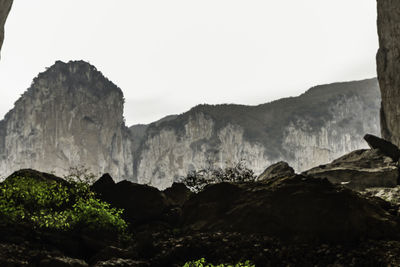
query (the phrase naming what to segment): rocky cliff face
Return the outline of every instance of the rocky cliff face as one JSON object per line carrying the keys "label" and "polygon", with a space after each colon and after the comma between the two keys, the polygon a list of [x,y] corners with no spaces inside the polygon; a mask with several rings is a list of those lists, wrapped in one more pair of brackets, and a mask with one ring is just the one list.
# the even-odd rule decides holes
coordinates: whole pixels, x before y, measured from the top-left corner
{"label": "rocky cliff face", "polygon": [[378,23],[379,43],[380,47],[377,56],[377,70],[382,96],[381,122],[382,132],[382,137],[390,141],[400,147],[400,105],[398,104],[400,100],[400,63],[399,59],[400,55],[400,2],[393,0],[378,0]]}
{"label": "rocky cliff face", "polygon": [[271,164],[282,160],[287,162],[298,171],[303,171],[312,167],[328,162],[353,150],[368,147],[362,138],[365,133],[379,133],[379,115],[380,97],[376,78],[359,82],[341,83],[316,87],[298,97],[289,98],[258,106],[223,105],[213,106],[201,105],[171,120],[155,124],[149,125],[139,147],[136,151],[134,170],[138,182],[150,184],[160,188],[168,187],[180,176],[185,176],[190,170],[206,168],[211,161],[217,167],[226,167],[238,162],[242,159],[246,160],[248,167],[258,174]]}
{"label": "rocky cliff face", "polygon": [[4,26],[8,15],[12,5],[13,1],[14,0],[0,0],[0,51],[2,46],[4,38]]}
{"label": "rocky cliff face", "polygon": [[107,79],[94,67],[82,61],[68,63],[58,62],[35,78],[31,86],[15,104],[15,106],[0,123],[0,173],[4,176],[21,168],[33,168],[62,175],[68,171],[69,167],[83,164],[96,174],[109,172],[119,179],[132,177],[132,153],[129,132],[124,123],[123,114],[123,95],[121,90]]}
{"label": "rocky cliff face", "polygon": [[37,77],[0,124],[0,173],[5,176],[21,168],[32,168],[61,175],[65,174],[70,167],[84,165],[97,175],[108,172],[117,180],[126,179],[163,188],[170,187],[172,183],[192,170],[206,168],[211,163],[216,167],[224,168],[245,160],[249,168],[259,174],[268,166],[279,161],[286,161],[298,172],[330,161],[353,150],[367,147],[362,138],[365,133],[377,134],[379,130],[379,116],[380,96],[376,79],[355,82],[341,83],[315,87],[299,97],[288,98],[257,106],[229,105],[200,105],[183,114],[170,116],[148,125],[138,125],[126,128],[123,117],[123,107],[124,101],[122,91],[88,63],[80,61],[66,63],[58,62]]}

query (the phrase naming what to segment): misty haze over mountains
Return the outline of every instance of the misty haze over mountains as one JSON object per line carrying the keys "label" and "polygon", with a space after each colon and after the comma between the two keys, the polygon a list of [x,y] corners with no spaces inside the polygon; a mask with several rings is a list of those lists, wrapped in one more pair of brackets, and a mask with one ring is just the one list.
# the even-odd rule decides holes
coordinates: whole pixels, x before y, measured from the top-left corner
{"label": "misty haze over mountains", "polygon": [[135,125],[128,128],[125,124],[123,116],[124,97],[122,91],[93,66],[83,61],[73,61],[66,63],[59,61],[35,78],[30,87],[15,104],[0,124],[0,170],[4,176],[22,168],[32,168],[61,175],[65,174],[70,166],[85,165],[96,174],[108,172],[117,180],[125,179],[162,188],[168,187],[177,179],[192,170],[204,168],[210,161],[217,167],[230,166],[242,160],[246,161],[249,168],[259,173],[271,164],[281,160],[286,161],[298,171],[302,171],[334,159],[353,150],[367,146],[361,137],[366,133],[379,134],[379,117],[380,95],[376,79],[316,86],[300,96],[287,98],[256,106],[249,106],[229,104],[217,105],[199,105],[180,115],[172,115],[148,125]]}

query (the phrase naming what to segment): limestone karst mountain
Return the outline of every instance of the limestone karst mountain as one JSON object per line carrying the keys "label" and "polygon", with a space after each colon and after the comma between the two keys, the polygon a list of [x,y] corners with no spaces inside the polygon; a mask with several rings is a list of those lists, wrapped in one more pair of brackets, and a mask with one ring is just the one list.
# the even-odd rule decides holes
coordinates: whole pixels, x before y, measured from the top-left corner
{"label": "limestone karst mountain", "polygon": [[200,105],[183,114],[170,116],[148,125],[125,126],[123,115],[124,100],[122,91],[91,65],[82,61],[62,62],[58,61],[35,79],[30,87],[15,104],[13,108],[0,123],[0,171],[4,177],[21,168],[32,168],[61,175],[65,174],[71,166],[85,165],[96,174],[108,172],[117,180],[126,179],[163,188],[170,186],[180,176],[185,176],[189,170],[205,168],[212,161],[216,167],[225,167],[244,159],[257,175],[272,163],[282,160],[286,161],[298,172],[330,161],[346,153],[367,146],[361,138],[366,132],[374,134],[379,133],[379,113],[380,97],[376,79],[319,86],[311,89],[299,97],[292,97],[256,106],[230,105]]}
{"label": "limestone karst mountain", "polygon": [[217,167],[226,167],[238,162],[242,159],[246,160],[248,167],[258,174],[270,165],[281,160],[287,162],[297,171],[302,171],[333,160],[351,151],[368,147],[362,138],[365,133],[379,133],[379,117],[380,95],[376,79],[318,86],[297,97],[287,98],[256,106],[230,105],[200,105],[173,119],[149,125],[139,147],[135,152],[135,176],[139,183],[147,183],[162,188],[171,185],[174,179],[186,175],[189,170],[205,168],[210,161]]}
{"label": "limestone karst mountain", "polygon": [[68,172],[69,166],[78,166],[82,164],[91,169],[95,174],[109,172],[120,178],[132,178],[132,155],[129,131],[125,126],[123,116],[123,108],[124,100],[122,91],[92,66],[82,61],[69,62],[68,64],[58,61],[51,67],[36,77],[30,87],[15,104],[14,108],[6,114],[4,120],[0,122],[0,174],[7,175],[16,170],[29,167],[62,175]]}

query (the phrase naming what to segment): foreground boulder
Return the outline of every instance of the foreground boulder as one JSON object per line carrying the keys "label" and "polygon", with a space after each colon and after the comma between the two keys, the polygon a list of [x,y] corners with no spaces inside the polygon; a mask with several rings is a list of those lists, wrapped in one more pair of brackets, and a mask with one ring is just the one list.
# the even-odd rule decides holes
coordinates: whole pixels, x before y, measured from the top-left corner
{"label": "foreground boulder", "polygon": [[166,196],[156,188],[145,185],[137,184],[127,181],[122,181],[118,183],[115,183],[110,176],[106,174],[93,184],[92,188],[99,196],[102,200],[107,202],[118,208],[124,209],[124,213],[125,219],[133,225],[138,225],[145,224],[151,221],[156,221],[161,220],[169,205]]}
{"label": "foreground boulder", "polygon": [[398,211],[400,211],[400,186],[396,186],[398,187],[389,188],[381,187],[368,188],[363,192],[362,193],[368,196],[371,196],[378,197],[398,207]]}
{"label": "foreground boulder", "polygon": [[261,174],[256,178],[256,181],[261,181],[291,176],[295,174],[294,169],[290,167],[288,163],[281,161],[270,166]]}
{"label": "foreground boulder", "polygon": [[400,157],[400,151],[398,147],[390,142],[376,136],[369,134],[368,134],[364,136],[364,139],[372,149],[378,149],[385,155],[389,157],[394,161],[398,161]]}
{"label": "foreground boulder", "polygon": [[321,165],[315,168],[309,170],[303,173],[305,175],[309,175],[316,178],[326,178],[331,182],[335,184],[341,184],[354,190],[363,190],[370,187],[395,187],[398,182],[398,178],[399,174],[397,164],[389,157],[385,155],[378,149],[372,149],[370,150],[357,150],[335,160],[331,163],[325,165]]}
{"label": "foreground boulder", "polygon": [[182,183],[173,183],[173,185],[169,188],[163,191],[166,196],[172,205],[181,206],[188,200],[193,193]]}
{"label": "foreground boulder", "polygon": [[391,215],[376,203],[363,198],[355,192],[332,184],[327,179],[317,179],[300,175],[289,178],[283,178],[267,183],[250,183],[234,184],[224,183],[207,186],[205,190],[194,196],[187,201],[183,209],[184,225],[187,229],[199,231],[228,231],[246,233],[258,233],[290,240],[309,240],[335,242],[353,241],[365,238],[392,238],[399,236],[399,218]]}

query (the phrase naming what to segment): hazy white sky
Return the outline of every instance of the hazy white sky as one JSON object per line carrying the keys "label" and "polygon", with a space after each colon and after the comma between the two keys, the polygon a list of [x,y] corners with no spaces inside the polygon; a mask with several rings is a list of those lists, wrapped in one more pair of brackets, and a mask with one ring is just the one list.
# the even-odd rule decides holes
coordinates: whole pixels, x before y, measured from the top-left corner
{"label": "hazy white sky", "polygon": [[6,25],[6,35],[0,63],[0,117],[4,116],[18,98],[29,86],[34,77],[57,60],[87,60],[123,90],[126,99],[125,114],[128,125],[151,122],[169,114],[181,113],[200,103],[227,103],[258,104],[267,102],[283,97],[298,95],[314,85],[342,81],[362,79],[376,76],[375,56],[378,45],[376,29],[376,0],[223,0],[112,0],[16,0]]}

